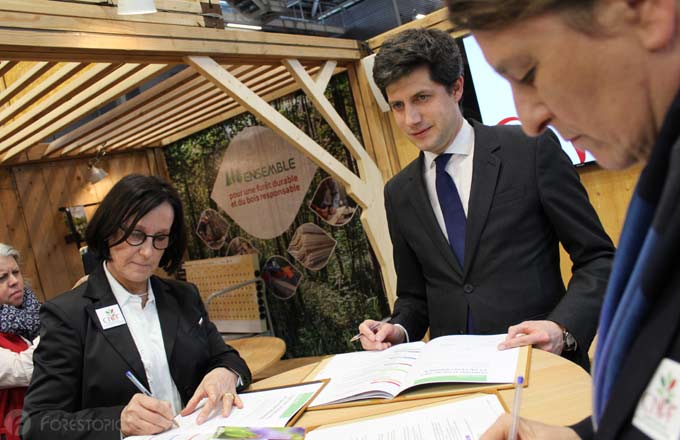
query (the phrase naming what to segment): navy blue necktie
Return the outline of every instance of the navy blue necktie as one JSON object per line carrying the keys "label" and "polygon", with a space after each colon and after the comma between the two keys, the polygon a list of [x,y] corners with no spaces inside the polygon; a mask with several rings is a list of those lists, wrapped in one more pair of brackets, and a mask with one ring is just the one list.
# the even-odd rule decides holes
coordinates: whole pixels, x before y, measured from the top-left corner
{"label": "navy blue necktie", "polygon": [[435,158],[436,170],[436,190],[439,203],[444,219],[445,224],[450,246],[457,258],[462,268],[464,263],[464,256],[466,225],[466,218],[462,203],[454,182],[450,175],[445,171],[446,165],[453,154],[442,154]]}

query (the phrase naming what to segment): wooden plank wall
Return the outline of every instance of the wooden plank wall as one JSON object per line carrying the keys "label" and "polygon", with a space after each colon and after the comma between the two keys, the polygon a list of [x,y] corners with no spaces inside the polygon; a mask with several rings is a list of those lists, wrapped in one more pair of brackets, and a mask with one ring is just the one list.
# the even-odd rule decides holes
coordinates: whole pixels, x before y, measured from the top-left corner
{"label": "wooden plank wall", "polygon": [[[162,150],[155,149],[105,156],[100,166],[108,172],[108,177],[93,185],[87,181],[88,165],[86,159],[60,161],[0,168],[0,242],[11,244],[21,252],[21,268],[40,299],[49,299],[69,289],[84,274],[78,250],[75,243],[66,244],[64,237],[69,233],[62,213],[58,208],[99,202],[120,178],[131,173],[152,174],[168,178]],[[87,217],[91,219],[96,206],[86,208]]]}
{"label": "wooden plank wall", "polygon": [[[605,170],[596,165],[586,165],[578,170],[582,182],[588,193],[591,202],[597,213],[606,231],[616,246],[618,244],[628,205],[643,165],[638,165],[622,171],[615,171]],[[560,249],[561,257],[561,271],[565,285],[571,277],[572,262],[564,249]]]}

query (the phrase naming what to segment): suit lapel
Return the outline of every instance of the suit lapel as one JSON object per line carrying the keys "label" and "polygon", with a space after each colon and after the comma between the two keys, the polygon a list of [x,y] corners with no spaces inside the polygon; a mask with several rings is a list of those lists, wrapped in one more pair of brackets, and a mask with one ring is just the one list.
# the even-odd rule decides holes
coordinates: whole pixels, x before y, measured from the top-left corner
{"label": "suit lapel", "polygon": [[475,134],[475,139],[473,165],[473,174],[468,209],[466,228],[465,259],[463,273],[467,274],[473,262],[478,247],[481,234],[485,226],[495,191],[501,163],[500,158],[494,153],[501,147],[497,138],[489,128],[477,123],[473,123]]}
{"label": "suit lapel", "polygon": [[171,363],[171,357],[177,335],[179,318],[181,311],[178,303],[173,295],[168,292],[169,289],[166,283],[161,283],[157,277],[153,276],[151,279],[151,283],[154,293],[159,320],[161,324],[161,328],[168,365]]}
{"label": "suit lapel", "polygon": [[462,275],[462,269],[438,223],[432,208],[423,177],[424,161],[424,154],[421,152],[415,167],[411,167],[409,171],[409,202],[413,205],[415,214],[423,224],[423,231],[428,235],[447,263],[454,269],[457,274]]}
{"label": "suit lapel", "polygon": [[148,388],[148,384],[145,370],[138,351],[128,327],[126,324],[104,330],[95,310],[113,305],[118,305],[102,267],[100,266],[97,270],[90,275],[85,295],[94,301],[85,308],[94,324],[107,341],[126,362],[135,376]]}

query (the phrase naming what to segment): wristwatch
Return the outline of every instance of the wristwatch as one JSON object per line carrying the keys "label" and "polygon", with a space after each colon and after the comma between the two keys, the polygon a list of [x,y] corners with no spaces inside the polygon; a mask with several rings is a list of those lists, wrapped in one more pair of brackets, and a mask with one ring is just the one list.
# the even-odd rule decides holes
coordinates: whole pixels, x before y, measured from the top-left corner
{"label": "wristwatch", "polygon": [[566,328],[562,327],[563,335],[563,352],[571,352],[577,350],[578,344],[575,338]]}

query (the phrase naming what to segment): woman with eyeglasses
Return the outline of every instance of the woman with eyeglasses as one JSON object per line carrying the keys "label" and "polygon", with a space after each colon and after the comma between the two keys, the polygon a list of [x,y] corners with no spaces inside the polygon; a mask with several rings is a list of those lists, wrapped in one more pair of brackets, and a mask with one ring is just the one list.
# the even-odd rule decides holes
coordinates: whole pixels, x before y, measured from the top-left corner
{"label": "woman with eyeglasses", "polygon": [[160,267],[171,273],[179,268],[186,244],[182,205],[176,190],[158,178],[139,175],[129,175],[120,180],[105,197],[87,228],[86,239],[88,246],[101,260],[101,264],[82,285],[46,303],[41,310],[42,340],[34,355],[34,375],[26,396],[22,426],[23,439],[119,439],[126,436],[155,434],[171,428],[176,413],[187,414],[195,410],[199,401],[208,398],[198,417],[199,424],[217,411],[227,416],[234,405],[242,406],[236,392],[251,383],[250,371],[237,352],[224,343],[214,324],[210,321],[196,287],[187,283],[155,276],[154,272]]}

